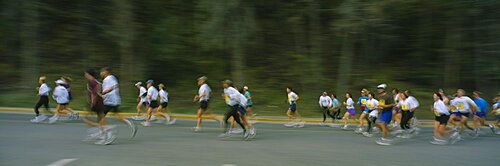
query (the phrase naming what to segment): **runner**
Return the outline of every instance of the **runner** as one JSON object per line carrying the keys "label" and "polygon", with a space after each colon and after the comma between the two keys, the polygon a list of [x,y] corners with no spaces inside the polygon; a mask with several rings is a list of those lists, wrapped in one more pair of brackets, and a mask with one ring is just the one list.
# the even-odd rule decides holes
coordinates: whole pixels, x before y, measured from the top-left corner
{"label": "runner", "polygon": [[161,83],[158,86],[160,90],[159,93],[160,100],[160,104],[156,112],[166,118],[165,119],[166,125],[171,125],[175,124],[176,120],[175,117],[173,120],[172,117],[172,113],[169,111],[168,106],[169,99],[168,98],[168,93],[165,89],[165,85]]}
{"label": "runner", "polygon": [[[147,111],[147,114],[145,122],[142,122],[141,124],[146,127],[150,127],[151,125],[151,123],[150,122],[153,111],[156,111],[158,107],[158,103],[159,93],[157,89],[153,86],[154,81],[153,80],[149,80],[146,82],[148,90],[147,91],[147,95],[148,105],[149,107]],[[168,116],[164,116],[165,118],[166,120]]]}
{"label": "runner", "polygon": [[134,85],[139,89],[139,94],[137,99],[138,103],[136,107],[137,113],[137,115],[132,117],[131,118],[135,120],[144,120],[145,118],[145,117],[141,115],[142,111],[143,108],[147,110],[149,106],[148,107],[147,96],[147,90],[143,85],[142,87],[142,82],[138,82]]}
{"label": "runner", "polygon": [[61,76],[60,79],[61,80],[64,82],[62,85],[63,86],[67,89],[68,93],[68,103],[65,107],[65,111],[66,110],[72,113],[70,117],[69,115],[69,119],[74,120],[79,118],[79,114],[69,107],[69,103],[71,102],[73,98],[72,95],[72,91],[70,83],[71,83],[72,79],[70,77],[66,76]]}
{"label": "runner", "polygon": [[364,123],[365,119],[367,119],[368,110],[366,108],[366,102],[368,99],[368,93],[369,93],[367,89],[362,89],[361,94],[362,95],[358,98],[358,102],[357,103],[360,107],[360,112],[362,112],[359,118],[359,128],[354,132],[358,133],[362,133],[364,127]]}
{"label": "runner", "polygon": [[330,115],[330,111],[329,111],[333,104],[333,102],[331,98],[328,95],[326,91],[325,90],[319,98],[319,105],[322,111],[323,116],[323,120],[320,124],[321,126],[325,126],[326,116],[328,116],[332,118],[332,124],[334,123],[335,119],[335,118],[331,113]]}
{"label": "runner", "polygon": [[[492,111],[489,113],[496,116],[496,120],[494,124],[495,124],[497,128],[500,127],[500,100],[499,96],[500,98],[500,92],[498,96],[499,97],[497,97],[493,99],[493,103],[495,103],[492,107],[493,111]],[[497,131],[496,134],[500,134],[500,131]]]}
{"label": "runner", "polygon": [[255,117],[256,115],[253,111],[253,102],[251,94],[249,91],[249,90],[248,86],[244,86],[243,88],[244,96],[246,97],[247,101],[246,108],[248,115],[252,116],[250,117]]}
{"label": "runner", "polygon": [[228,110],[224,115],[223,122],[224,120],[224,128],[223,133],[218,136],[221,138],[228,137],[232,134],[229,131],[230,124],[228,122],[229,118],[231,118],[231,117],[240,125],[243,130],[244,138],[247,139],[248,137],[247,129],[245,125],[241,122],[240,114],[238,112],[238,107],[239,109],[241,103],[237,100],[240,100],[240,96],[241,94],[233,87],[232,86],[232,81],[228,80],[224,80],[226,81],[222,81],[223,89],[224,87],[224,92],[223,96],[225,100],[225,103],[229,106]]}
{"label": "runner", "polygon": [[477,105],[478,109],[474,114],[474,115],[473,119],[475,128],[479,129],[478,125],[477,125],[479,122],[479,125],[489,127],[492,132],[495,133],[495,129],[493,125],[489,124],[486,124],[485,121],[488,108],[488,104],[487,101],[480,97],[481,93],[482,92],[476,91],[473,92],[474,103]]}
{"label": "runner", "polygon": [[[355,111],[354,103],[352,99],[352,97],[350,93],[346,93],[345,95],[346,99],[346,103],[345,101],[344,104],[346,107],[346,111],[343,118],[344,122],[344,125],[342,129],[346,130],[348,126],[347,127],[349,118],[350,116],[353,119],[355,119],[355,115],[356,109]],[[363,127],[360,123],[360,127],[357,131],[361,132]],[[366,105],[366,100],[365,103]]]}
{"label": "runner", "polygon": [[[103,122],[104,114],[104,106],[102,97],[98,94],[101,92],[101,83],[97,81],[96,76],[97,78],[97,72],[93,70],[89,69],[84,74],[86,79],[88,80],[87,87],[88,104],[89,104],[91,110],[90,114],[83,118],[82,119],[86,124],[91,127],[87,130],[90,133],[84,141],[88,141],[97,140],[94,144],[103,145],[108,145],[112,143],[116,138],[115,131],[113,130],[117,127],[114,125],[110,125],[106,126]],[[97,115],[97,122],[94,122],[88,118],[91,113]]]}
{"label": "runner", "polygon": [[[440,93],[438,92],[439,93],[434,93],[433,97],[435,102],[434,103],[432,107],[431,105],[431,110],[434,114],[435,115],[434,128],[434,138],[430,143],[439,145],[443,145],[448,144],[448,139],[446,139],[450,134],[451,130],[446,126],[448,122],[449,116],[450,114],[449,109],[443,101],[443,99]],[[450,140],[454,143],[459,133],[455,133],[450,136]]]}
{"label": "runner", "polygon": [[[115,113],[115,119],[116,119],[123,122],[130,127],[131,133],[131,138],[135,137],[135,136],[137,132],[137,128],[135,124],[130,121],[120,114],[119,107],[121,100],[119,92],[119,84],[117,79],[111,72],[111,68],[107,67],[101,69],[100,74],[101,77],[104,78],[101,87],[102,85],[102,89],[101,96],[103,97],[104,111],[104,116],[106,116],[108,112],[112,111],[113,112]],[[105,119],[107,118],[103,117],[100,123],[103,125],[107,124]]]}
{"label": "runner", "polygon": [[194,102],[199,102],[199,108],[197,112],[197,122],[196,127],[193,128],[193,131],[196,132],[201,131],[201,127],[202,119],[203,115],[204,115],[210,119],[215,119],[218,123],[222,124],[222,122],[221,121],[217,119],[210,113],[208,109],[211,90],[208,84],[207,83],[208,78],[205,76],[203,76],[199,78],[198,77],[197,82],[198,86],[200,86],[198,93],[194,98]]}
{"label": "runner", "polygon": [[380,116],[380,120],[378,124],[379,128],[380,128],[382,133],[382,137],[378,140],[376,142],[377,144],[382,145],[392,145],[392,139],[388,138],[388,133],[387,124],[391,123],[392,117],[392,110],[394,106],[395,106],[393,97],[387,94],[385,90],[387,86],[386,84],[382,84],[377,86],[377,91],[379,95],[379,105],[378,107],[381,111]]}
{"label": "runner", "polygon": [[30,121],[34,123],[39,123],[47,119],[47,116],[43,115],[40,115],[39,109],[42,105],[44,106],[46,111],[51,113],[49,109],[49,97],[50,87],[47,86],[46,82],[46,78],[45,76],[41,76],[38,82],[40,85],[41,86],[37,87],[37,94],[39,97],[39,99],[37,103],[34,108],[34,111],[36,115],[36,117]]}
{"label": "runner", "polygon": [[68,92],[64,86],[62,85],[66,83],[65,82],[61,80],[57,80],[56,82],[55,80],[56,85],[53,95],[53,99],[56,100],[57,105],[55,114],[50,118],[49,119],[49,123],[54,123],[59,119],[60,115],[60,114],[64,113],[67,114],[67,117],[70,117],[74,115],[73,113],[66,109],[66,107],[69,102]]}
{"label": "runner", "polygon": [[342,117],[340,117],[340,114],[341,112],[339,100],[338,100],[336,95],[333,91],[331,95],[332,102],[332,106],[330,110],[331,110],[331,113],[334,117],[336,122],[338,119],[342,119]]}
{"label": "runner", "polygon": [[[246,96],[240,93],[238,96],[239,105],[238,112],[239,115],[243,123],[247,128],[247,132],[248,131],[244,137],[248,140],[250,138],[254,138],[256,134],[255,127],[253,127],[251,123],[250,124],[247,117],[247,113],[248,114],[246,109],[247,107],[248,100]],[[233,121],[235,121],[234,119],[233,117]],[[232,126],[234,124],[233,122]]]}
{"label": "runner", "polygon": [[464,130],[464,126],[473,131],[474,131],[474,136],[477,136],[478,132],[478,130],[468,125],[467,121],[471,114],[471,112],[473,113],[477,110],[477,106],[474,102],[473,100],[466,96],[465,95],[465,91],[462,89],[458,89],[457,92],[456,96],[451,102],[450,100],[451,106],[457,111],[452,113],[454,114],[450,116],[450,120],[458,120],[459,122],[458,127],[459,125],[460,131],[461,132],[465,131]]}
{"label": "runner", "polygon": [[[399,108],[397,107],[393,107],[393,122],[394,122],[392,126],[390,127],[393,128],[397,128],[399,125],[401,121],[401,113]],[[398,103],[399,97],[399,93],[400,93],[398,89],[396,88],[395,87],[392,91],[392,93],[395,103]]]}
{"label": "runner", "polygon": [[379,100],[378,102],[375,98],[374,100],[374,94],[373,92],[369,92],[368,95],[369,98],[368,99],[365,104],[366,104],[366,108],[368,116],[367,119],[368,123],[368,127],[365,132],[361,133],[365,136],[368,137],[373,137],[372,130],[373,125],[375,125],[376,119],[377,121],[379,110],[378,112]]}
{"label": "runner", "polygon": [[439,89],[438,92],[441,96],[443,99],[443,103],[444,101],[445,105],[449,105],[450,103],[450,98],[447,96],[445,94],[443,89]]}
{"label": "runner", "polygon": [[[287,90],[286,88],[288,98],[287,103],[289,104],[289,108],[287,112],[289,123],[285,124],[286,127],[304,127],[305,124],[306,123],[302,121],[302,118],[298,112],[297,107],[297,102],[300,98],[299,97],[294,91],[291,87],[287,87]],[[295,124],[293,121],[294,119],[298,121]]]}
{"label": "runner", "polygon": [[399,100],[396,106],[397,108],[401,110],[402,117],[401,120],[400,126],[402,130],[400,130],[394,133],[394,134],[398,134],[403,133],[403,135],[398,135],[398,137],[405,138],[410,138],[410,134],[411,134],[416,130],[413,128],[411,128],[409,123],[412,118],[413,118],[415,109],[419,106],[418,101],[414,98],[410,98],[410,96],[405,92],[400,92],[399,96]]}

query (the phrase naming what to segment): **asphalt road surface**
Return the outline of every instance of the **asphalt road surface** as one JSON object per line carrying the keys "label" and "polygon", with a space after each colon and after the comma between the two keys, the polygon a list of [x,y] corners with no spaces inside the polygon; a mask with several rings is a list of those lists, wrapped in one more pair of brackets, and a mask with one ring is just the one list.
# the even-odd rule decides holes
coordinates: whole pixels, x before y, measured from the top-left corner
{"label": "asphalt road surface", "polygon": [[393,146],[382,146],[375,144],[376,137],[369,138],[356,134],[352,131],[344,131],[338,128],[323,127],[309,124],[302,128],[286,128],[282,124],[264,123],[255,124],[258,133],[256,139],[251,141],[242,141],[241,136],[234,136],[229,139],[222,140],[216,136],[222,132],[218,124],[209,120],[204,121],[204,130],[199,133],[192,132],[191,128],[196,122],[192,120],[178,120],[176,125],[168,126],[153,123],[153,127],[140,127],[136,137],[132,140],[128,139],[129,131],[125,125],[115,122],[118,126],[118,139],[111,145],[104,146],[82,141],[86,135],[87,126],[79,121],[50,124],[33,124],[29,122],[31,114],[0,113],[0,165],[11,166],[41,166],[46,165],[63,166],[100,166],[105,165],[109,166],[164,165],[168,166],[181,165],[228,166],[265,165],[281,165],[286,166],[303,165],[382,166],[403,165],[407,166],[438,165],[481,165],[486,166],[499,164],[500,136],[494,135],[483,128],[481,136],[475,138],[465,135],[464,140],[453,145],[440,146],[428,143],[432,138],[432,132],[430,128],[424,127],[419,135],[410,139],[399,140]]}

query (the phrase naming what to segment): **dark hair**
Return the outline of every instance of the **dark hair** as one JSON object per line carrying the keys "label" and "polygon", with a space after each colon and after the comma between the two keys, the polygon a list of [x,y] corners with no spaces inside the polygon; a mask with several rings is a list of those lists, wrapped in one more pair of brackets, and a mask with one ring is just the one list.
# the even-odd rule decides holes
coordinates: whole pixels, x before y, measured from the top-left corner
{"label": "dark hair", "polygon": [[88,69],[84,72],[86,73],[92,76],[92,77],[97,78],[97,71],[93,69]]}
{"label": "dark hair", "polygon": [[407,92],[408,91],[403,91],[403,92],[400,93],[403,94],[407,99],[409,96]]}
{"label": "dark hair", "polygon": [[443,96],[438,92],[433,93],[438,96],[440,100],[443,100]]}
{"label": "dark hair", "polygon": [[345,93],[349,95],[349,98],[352,98],[352,94],[349,92],[347,92]]}
{"label": "dark hair", "polygon": [[294,92],[294,89],[292,87],[288,86],[287,89],[290,89],[290,91]]}
{"label": "dark hair", "polygon": [[104,71],[111,72],[112,71],[111,67],[104,67],[100,69],[102,70],[100,71]]}
{"label": "dark hair", "polygon": [[332,96],[335,98],[337,98],[336,94],[334,93],[336,92],[332,92],[331,95]]}
{"label": "dark hair", "polygon": [[370,95],[373,97],[371,98],[375,98],[375,94],[373,92],[369,92],[369,96]]}
{"label": "dark hair", "polygon": [[397,93],[399,93],[399,89],[395,88],[394,87],[392,91],[394,92],[395,91]]}

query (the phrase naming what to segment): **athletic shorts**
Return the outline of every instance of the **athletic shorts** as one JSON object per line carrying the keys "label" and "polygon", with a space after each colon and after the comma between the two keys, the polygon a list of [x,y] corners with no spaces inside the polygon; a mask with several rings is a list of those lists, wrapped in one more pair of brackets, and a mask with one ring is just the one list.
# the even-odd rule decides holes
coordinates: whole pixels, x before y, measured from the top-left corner
{"label": "athletic shorts", "polygon": [[203,100],[199,102],[199,107],[201,110],[206,111],[208,108],[208,104],[209,104],[208,100]]}
{"label": "athletic shorts", "polygon": [[486,113],[480,111],[476,111],[474,114],[474,115],[479,117],[482,118],[486,118]]}
{"label": "athletic shorts", "polygon": [[392,119],[392,111],[383,111],[380,115],[380,122],[387,124],[391,124],[390,123]]}
{"label": "athletic shorts", "polygon": [[446,125],[448,123],[449,119],[449,115],[441,115],[439,116],[435,116],[435,121],[439,122],[440,125]]}
{"label": "athletic shorts", "polygon": [[363,111],[367,110],[366,109],[366,106],[362,106],[364,105],[360,106],[360,110]]}
{"label": "athletic shorts", "polygon": [[150,101],[149,106],[151,108],[157,108],[158,106],[158,104],[156,100],[152,100],[154,101]]}
{"label": "athletic shorts", "polygon": [[245,107],[250,108],[254,107],[252,106],[254,105],[248,105]]}
{"label": "athletic shorts", "polygon": [[393,111],[396,113],[399,113],[400,111],[400,109],[396,107],[393,107]]}
{"label": "athletic shorts", "polygon": [[140,103],[142,104],[141,105],[145,107],[148,107],[148,103],[145,101]]}
{"label": "athletic shorts", "polygon": [[58,105],[66,106],[70,103],[58,103]]}
{"label": "athletic shorts", "polygon": [[356,111],[355,110],[354,108],[350,108],[352,109],[348,109],[345,111],[351,115],[349,116],[354,116]]}
{"label": "athletic shorts", "polygon": [[289,109],[291,112],[295,112],[296,110],[296,103],[291,103],[289,107]]}
{"label": "athletic shorts", "polygon": [[497,115],[496,120],[500,121],[500,115]]}
{"label": "athletic shorts", "polygon": [[162,108],[166,108],[168,106],[168,102],[162,102],[161,105]]}
{"label": "athletic shorts", "polygon": [[241,106],[239,106],[237,110],[240,114],[241,115],[246,115],[247,112],[245,108]]}
{"label": "athletic shorts", "polygon": [[452,112],[452,115],[459,116],[463,115],[459,112]]}
{"label": "athletic shorts", "polygon": [[106,105],[104,107],[104,114],[106,114],[111,111],[116,113],[120,112],[118,108],[120,106],[118,105],[114,106]]}
{"label": "athletic shorts", "polygon": [[460,112],[459,111],[460,115],[467,117],[470,117],[470,112],[465,113]]}

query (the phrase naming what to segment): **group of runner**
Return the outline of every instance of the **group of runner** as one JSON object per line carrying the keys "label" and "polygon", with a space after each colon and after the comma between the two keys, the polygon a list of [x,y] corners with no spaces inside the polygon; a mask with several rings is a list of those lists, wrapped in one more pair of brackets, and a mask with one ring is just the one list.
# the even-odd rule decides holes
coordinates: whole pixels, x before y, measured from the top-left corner
{"label": "group of runner", "polygon": [[[376,87],[377,94],[366,89],[362,89],[360,96],[355,104],[351,93],[345,93],[345,102],[339,102],[335,93],[329,95],[326,91],[322,92],[318,102],[324,119],[319,125],[325,126],[327,117],[332,118],[332,126],[341,115],[341,108],[345,107],[342,129],[348,131],[350,119],[359,124],[354,131],[368,137],[373,137],[374,130],[380,130],[382,136],[374,142],[381,145],[393,145],[393,138],[408,138],[417,133],[416,122],[414,112],[420,105],[417,99],[410,95],[410,91],[401,91],[392,88],[392,95],[386,91],[387,85],[381,84]],[[458,89],[454,96],[446,96],[442,90],[433,94],[434,102],[431,109],[435,116],[433,144],[449,144],[458,141],[465,128],[470,129],[477,136],[480,126],[488,126],[495,134],[495,127],[491,124],[486,124],[485,119],[488,109],[488,103],[480,97],[481,93],[477,91],[473,92],[474,100],[466,96],[464,90]],[[88,140],[97,140],[96,144],[106,145],[112,143],[116,138],[115,132],[116,125],[107,125],[105,116],[111,111],[115,113],[115,118],[130,126],[132,139],[135,135],[138,129],[132,122],[120,114],[118,108],[121,102],[118,80],[111,72],[111,68],[102,68],[99,73],[93,69],[83,72],[87,80],[88,102],[93,114],[97,115],[97,121],[93,121],[87,116],[82,120],[90,126]],[[253,101],[247,86],[242,87],[240,91],[235,88],[231,80],[226,80],[221,83],[224,90],[223,97],[228,108],[222,119],[215,117],[208,109],[212,90],[207,83],[208,79],[205,75],[197,79],[199,90],[193,101],[199,104],[197,115],[196,126],[192,128],[195,133],[201,131],[202,118],[214,119],[223,127],[223,133],[218,136],[224,138],[229,137],[234,134],[242,133],[244,139],[254,138],[256,134],[255,127],[248,121],[248,116],[256,116],[252,111]],[[158,84],[156,89],[153,80],[146,80],[146,88],[141,81],[134,84],[139,90],[137,109],[137,116],[130,117],[135,120],[144,120],[141,124],[146,127],[150,126],[153,115],[161,117],[166,121],[159,121],[167,125],[172,125],[176,121],[168,110],[168,94],[163,83]],[[53,116],[49,118],[49,123],[55,123],[60,117],[77,118],[78,114],[67,106],[71,100],[70,85],[71,78],[62,77],[55,82],[56,86],[52,95],[57,104],[56,111]],[[300,98],[291,87],[286,87],[288,108],[287,113],[289,121],[285,126],[290,127],[304,127],[305,123],[297,109],[297,103]],[[39,109],[43,105],[49,112],[49,95],[50,89],[46,82],[46,77],[42,76],[39,80],[40,85],[37,89],[37,94],[41,97],[35,107],[36,117],[31,121],[38,124],[48,117],[40,114]],[[500,126],[500,109],[496,109],[500,102],[500,95],[492,101],[496,103],[493,107],[497,116],[496,126]],[[472,127],[468,122],[469,117],[475,121]],[[356,104],[359,109],[360,117],[356,117]],[[240,132],[236,131],[235,123],[241,127]],[[146,116],[142,116],[142,109],[146,108]],[[99,76],[103,78],[102,83],[97,80]],[[448,123],[453,124],[453,128],[447,127]]]}
{"label": "group of runner", "polygon": [[[370,92],[366,89],[362,89],[356,104],[349,93],[345,94],[346,101],[342,104],[346,109],[343,119],[342,130],[348,130],[348,123],[350,118],[360,125],[354,131],[368,137],[373,137],[373,129],[380,129],[381,137],[375,141],[379,145],[391,145],[394,143],[393,138],[403,138],[407,139],[418,133],[416,126],[417,120],[414,116],[414,112],[420,105],[418,101],[415,97],[411,96],[409,91],[400,91],[396,88],[392,89],[392,96],[386,92],[387,84],[381,84],[377,86],[377,94]],[[495,125],[485,123],[486,116],[488,109],[488,102],[480,97],[481,93],[477,91],[472,92],[473,100],[466,96],[464,89],[458,89],[454,95],[447,97],[442,89],[433,94],[434,102],[430,110],[435,114],[434,133],[434,137],[431,143],[441,145],[452,144],[461,139],[461,135],[466,127],[471,130],[470,134],[474,136],[478,135],[479,127],[484,126],[490,128],[492,132],[498,134],[495,130],[495,126],[500,127],[500,110],[498,106],[500,102],[500,95],[493,100],[493,111],[490,112],[497,115],[497,120]],[[319,124],[324,127],[327,115],[332,118],[332,126],[336,119],[335,114],[339,114],[341,108],[334,92],[330,97],[325,90],[319,98],[319,104],[323,117],[323,121]],[[298,96],[289,88],[287,89],[290,102],[289,112],[293,112],[297,115],[299,115],[296,109],[296,103]],[[356,109],[355,104],[359,105],[360,117],[356,119]],[[473,126],[467,123],[469,118],[473,119]],[[448,123],[453,124],[453,128],[446,127]],[[369,123],[365,129],[365,121]],[[290,127],[293,125],[284,124]]]}

